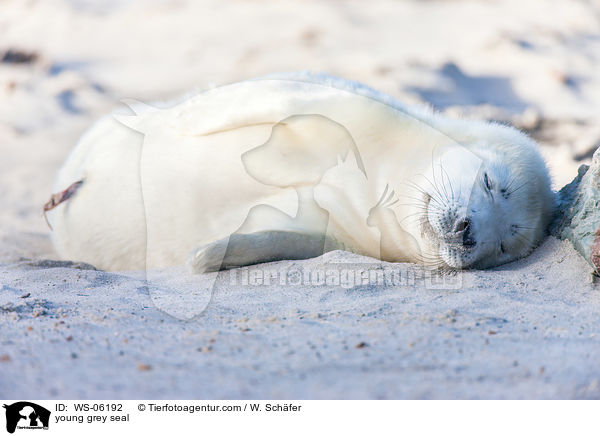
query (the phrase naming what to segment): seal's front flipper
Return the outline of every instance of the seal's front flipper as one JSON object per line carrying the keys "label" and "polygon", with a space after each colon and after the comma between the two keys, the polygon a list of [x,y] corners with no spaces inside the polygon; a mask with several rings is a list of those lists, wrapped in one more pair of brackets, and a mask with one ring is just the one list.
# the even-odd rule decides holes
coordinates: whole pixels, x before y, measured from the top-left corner
{"label": "seal's front flipper", "polygon": [[193,273],[204,273],[220,271],[226,254],[228,243],[230,238],[226,238],[203,246],[195,250],[190,254],[186,263],[189,270]]}
{"label": "seal's front flipper", "polygon": [[230,269],[255,264],[285,260],[301,260],[320,256],[326,251],[343,248],[322,234],[310,234],[286,231],[263,231],[249,234],[233,234],[229,237],[204,246],[193,252],[187,262],[188,268],[194,273],[202,273]]}

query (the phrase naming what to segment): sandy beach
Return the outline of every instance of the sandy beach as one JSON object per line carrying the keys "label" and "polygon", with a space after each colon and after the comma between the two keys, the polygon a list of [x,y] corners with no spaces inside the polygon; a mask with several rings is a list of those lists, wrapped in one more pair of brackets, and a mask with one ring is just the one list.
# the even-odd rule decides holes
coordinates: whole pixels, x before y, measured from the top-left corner
{"label": "sandy beach", "polygon": [[[213,286],[207,277],[194,280],[212,290],[201,313],[181,313],[195,294],[159,295],[146,285],[144,272],[115,273],[102,271],[73,259],[60,260],[52,247],[49,229],[42,216],[42,205],[49,199],[57,171],[79,137],[96,119],[120,106],[124,97],[159,104],[197,90],[276,72],[310,70],[361,81],[406,103],[430,105],[451,117],[490,119],[512,124],[535,137],[550,166],[555,190],[570,182],[600,144],[600,6],[591,1],[560,0],[551,5],[536,0],[371,1],[211,1],[91,1],[81,0],[15,1],[0,2],[0,362],[0,398],[24,398],[421,399],[545,399],[600,398],[600,290],[591,278],[591,268],[569,243],[550,237],[526,259],[492,269],[431,278],[414,264],[386,264],[341,251],[304,261],[288,261],[256,267],[258,271],[276,271],[277,276],[307,272],[309,278],[283,283],[246,280],[243,271],[221,273]],[[347,278],[365,270],[392,271],[397,281],[381,283],[349,281],[334,287],[310,281],[310,272],[325,269]]]}

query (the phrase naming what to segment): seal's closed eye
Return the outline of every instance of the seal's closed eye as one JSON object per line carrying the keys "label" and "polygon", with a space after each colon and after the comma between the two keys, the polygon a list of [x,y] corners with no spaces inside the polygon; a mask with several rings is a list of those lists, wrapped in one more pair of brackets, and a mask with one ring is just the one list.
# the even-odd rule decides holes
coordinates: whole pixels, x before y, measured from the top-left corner
{"label": "seal's closed eye", "polygon": [[490,191],[492,190],[492,185],[489,179],[487,172],[485,173],[484,174],[484,183],[487,190]]}

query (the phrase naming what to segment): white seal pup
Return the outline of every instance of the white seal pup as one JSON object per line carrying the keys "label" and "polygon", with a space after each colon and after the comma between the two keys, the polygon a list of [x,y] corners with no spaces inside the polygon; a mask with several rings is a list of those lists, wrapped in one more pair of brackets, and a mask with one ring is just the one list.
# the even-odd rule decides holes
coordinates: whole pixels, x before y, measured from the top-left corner
{"label": "white seal pup", "polygon": [[136,116],[111,115],[98,122],[84,135],[60,171],[55,187],[58,192],[46,208],[56,249],[61,257],[88,262],[101,268],[116,270],[168,267],[186,262],[195,273],[277,260],[310,258],[332,249],[343,249],[388,261],[416,262],[445,268],[487,268],[525,256],[542,240],[556,204],[547,169],[534,141],[511,127],[489,122],[448,119],[428,109],[406,107],[390,97],[359,84],[327,76],[300,73],[241,82],[202,92],[165,110],[132,103]]}

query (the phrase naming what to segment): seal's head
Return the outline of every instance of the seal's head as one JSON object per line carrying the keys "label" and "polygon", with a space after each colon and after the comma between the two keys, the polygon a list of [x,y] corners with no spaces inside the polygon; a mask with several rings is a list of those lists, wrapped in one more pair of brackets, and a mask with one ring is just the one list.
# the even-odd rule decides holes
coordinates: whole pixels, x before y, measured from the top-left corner
{"label": "seal's head", "polygon": [[514,129],[498,125],[489,125],[489,132],[481,139],[452,147],[433,163],[432,170],[426,176],[428,186],[423,186],[423,198],[426,212],[421,215],[421,233],[428,246],[428,259],[439,259],[439,264],[455,269],[472,268],[488,268],[514,260],[529,254],[545,235],[555,207],[555,200],[546,166],[533,141]]}

